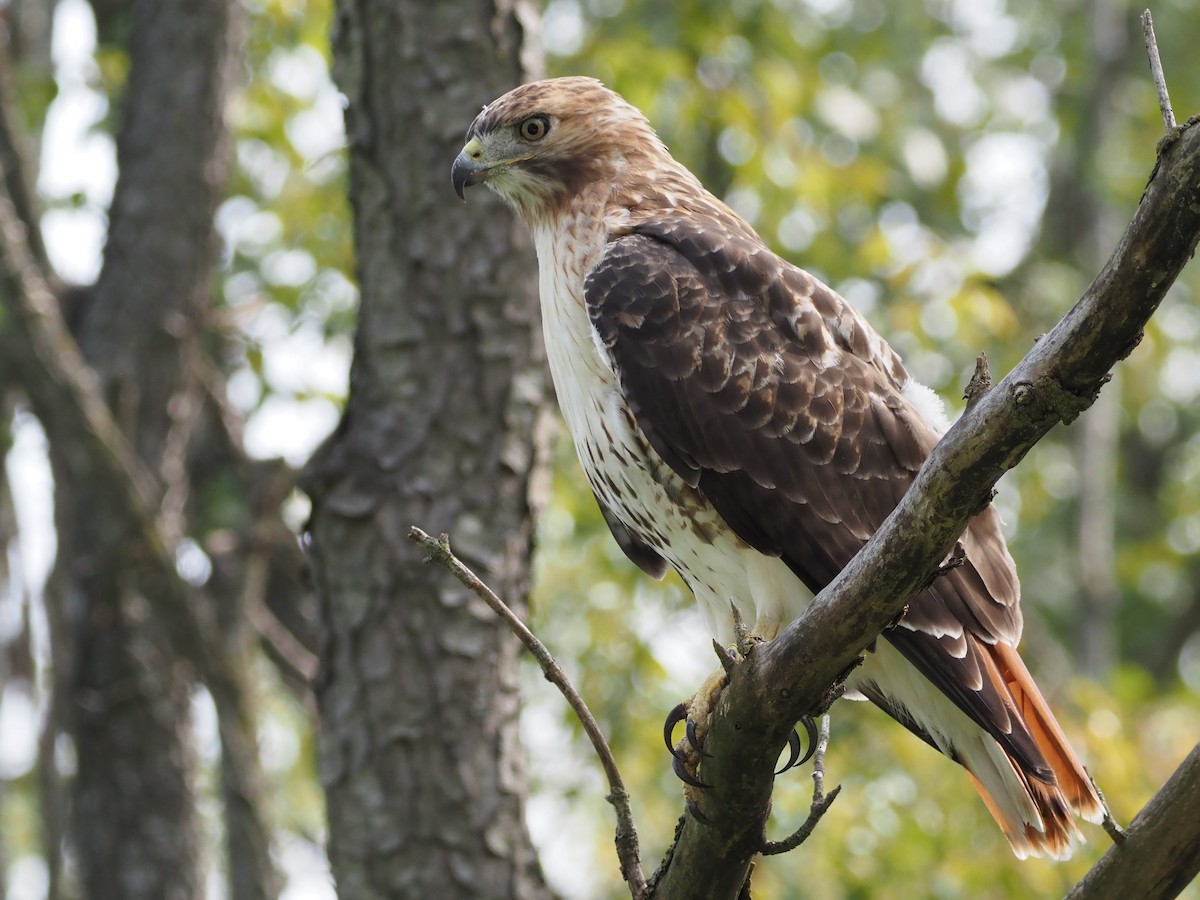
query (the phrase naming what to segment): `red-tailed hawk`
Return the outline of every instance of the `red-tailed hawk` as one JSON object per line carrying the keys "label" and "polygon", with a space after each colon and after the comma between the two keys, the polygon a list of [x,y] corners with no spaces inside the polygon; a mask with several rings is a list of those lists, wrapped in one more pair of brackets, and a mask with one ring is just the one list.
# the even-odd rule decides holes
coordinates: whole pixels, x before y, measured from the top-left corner
{"label": "red-tailed hawk", "polygon": [[[559,402],[584,470],[614,536],[630,559],[654,577],[674,567],[696,595],[705,624],[727,646],[734,640],[731,601],[754,616],[754,631],[768,640],[844,567],[897,504],[948,423],[934,392],[912,380],[887,342],[836,292],[772,252],[755,231],[672,157],[640,112],[595,80],[575,76],[522,85],[487,106],[473,122],[451,172],[456,192],[483,182],[512,206],[532,233],[538,256],[545,342]],[[868,698],[935,748],[964,766],[1017,855],[1066,857],[1078,832],[1072,814],[1097,822],[1104,812],[1095,790],[1016,650],[1022,628],[1017,574],[991,507],[974,519],[960,541],[966,560],[913,600],[899,626],[885,633],[847,683],[852,696]]]}

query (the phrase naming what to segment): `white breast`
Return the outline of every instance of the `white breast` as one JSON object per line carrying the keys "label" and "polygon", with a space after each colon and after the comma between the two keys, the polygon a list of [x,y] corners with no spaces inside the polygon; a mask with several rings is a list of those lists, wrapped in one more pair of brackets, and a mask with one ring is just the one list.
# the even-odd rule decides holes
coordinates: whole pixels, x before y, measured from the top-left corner
{"label": "white breast", "polygon": [[560,407],[589,484],[601,501],[634,535],[657,551],[680,573],[700,602],[701,614],[714,637],[727,645],[733,638],[732,601],[758,633],[772,637],[777,626],[790,620],[811,597],[782,561],[760,553],[739,540],[705,499],[677,476],[649,445],[625,403],[613,365],[588,316],[583,293],[584,277],[604,251],[605,232],[601,226],[593,228],[542,227],[533,229],[539,261],[543,327],[549,364]]}

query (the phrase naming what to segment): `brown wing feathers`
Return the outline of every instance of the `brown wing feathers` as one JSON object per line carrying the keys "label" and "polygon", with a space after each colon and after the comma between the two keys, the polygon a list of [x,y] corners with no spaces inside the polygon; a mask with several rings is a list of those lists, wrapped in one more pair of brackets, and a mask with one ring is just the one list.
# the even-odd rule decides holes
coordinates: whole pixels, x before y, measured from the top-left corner
{"label": "brown wing feathers", "polygon": [[1035,737],[1030,733],[1005,683],[994,677],[994,666],[988,658],[995,645],[985,644],[969,632],[955,639],[948,636],[936,637],[924,632],[910,630],[903,624],[883,636],[961,709],[993,737],[1020,766],[1023,771],[1045,782],[1052,782],[1054,775]]}
{"label": "brown wing feathers", "polygon": [[[636,419],[657,453],[690,484],[697,485],[733,530],[759,551],[781,556],[811,591],[819,591],[841,570],[899,501],[938,436],[905,406],[884,368],[832,344],[814,309],[796,305],[795,291],[828,290],[764,250],[746,251],[749,242],[737,235],[721,244],[715,222],[661,224],[615,240],[584,283],[590,316],[613,358]],[[991,511],[978,518],[964,541],[968,561],[912,601],[905,626],[887,636],[911,662],[1036,777],[1049,780],[1051,771],[1006,689],[988,677],[984,651],[997,640],[1015,641],[1020,629],[1015,576]],[[789,284],[789,296],[779,296],[780,284]]]}

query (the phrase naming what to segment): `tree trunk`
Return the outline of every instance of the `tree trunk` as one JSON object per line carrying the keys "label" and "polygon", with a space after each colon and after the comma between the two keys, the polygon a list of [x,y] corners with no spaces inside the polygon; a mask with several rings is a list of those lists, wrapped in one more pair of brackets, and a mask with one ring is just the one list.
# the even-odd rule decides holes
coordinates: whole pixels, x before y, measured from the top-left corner
{"label": "tree trunk", "polygon": [[[118,142],[119,180],[114,194],[103,270],[83,305],[77,337],[126,436],[149,471],[160,478],[162,530],[174,540],[183,534],[182,508],[188,492],[182,462],[194,423],[194,375],[184,364],[197,336],[197,318],[209,303],[211,270],[217,254],[212,218],[229,170],[224,110],[230,74],[232,0],[138,0],[131,13],[130,69]],[[203,895],[189,708],[192,672],[175,656],[148,614],[148,600],[131,574],[129,537],[92,512],[101,486],[72,480],[69,465],[56,467],[60,587],[72,639],[67,716],[79,759],[74,791],[72,833],[84,896],[100,898],[196,898]],[[59,459],[73,448],[54,446],[53,453]]]}
{"label": "tree trunk", "polygon": [[458,551],[488,575],[507,598],[524,596],[531,539],[529,483],[536,456],[532,433],[543,392],[543,367],[537,347],[535,263],[508,214],[494,202],[462,207],[452,193],[448,171],[469,121],[484,102],[523,79],[532,11],[509,0],[430,4],[397,0],[346,0],[338,5],[334,51],[337,79],[349,102],[346,118],[362,299],[348,404],[341,425],[309,465],[304,484],[314,504],[308,537],[322,602],[324,637],[316,692],[320,716],[320,778],[327,793],[331,863],[343,899],[412,897],[548,897],[523,821],[525,782],[518,737],[517,642],[484,606],[438,568],[427,566],[407,535],[410,524],[455,535]]}
{"label": "tree trunk", "polygon": [[[1098,193],[1095,171],[1106,135],[1119,117],[1115,114],[1117,86],[1131,64],[1145,65],[1131,36],[1132,20],[1121,3],[1099,0],[1087,6],[1085,18],[1090,48],[1090,71],[1080,78],[1082,97],[1077,98],[1079,125],[1073,133],[1065,136],[1057,153],[1043,224],[1039,258],[1058,256],[1086,272],[1098,268],[1120,233],[1120,220],[1114,211],[1105,207]],[[1120,387],[1113,383],[1082,416],[1074,449],[1079,485],[1075,534],[1079,592],[1077,652],[1086,672],[1095,679],[1105,678],[1118,658],[1116,619],[1119,594],[1115,571],[1117,469]]]}

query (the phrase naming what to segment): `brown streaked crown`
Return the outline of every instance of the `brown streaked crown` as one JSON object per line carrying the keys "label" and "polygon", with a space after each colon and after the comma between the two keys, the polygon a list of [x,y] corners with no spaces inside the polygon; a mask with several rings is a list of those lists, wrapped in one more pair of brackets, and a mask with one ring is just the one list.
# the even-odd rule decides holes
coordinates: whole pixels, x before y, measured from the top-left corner
{"label": "brown streaked crown", "polygon": [[[466,141],[475,139],[515,160],[487,182],[501,196],[528,212],[545,204],[555,206],[594,183],[619,184],[646,177],[652,170],[676,166],[642,112],[592,78],[573,76],[523,84],[484,107],[467,131]],[[544,138],[535,142],[524,140],[519,131],[521,123],[535,116],[545,117],[550,127]]]}

